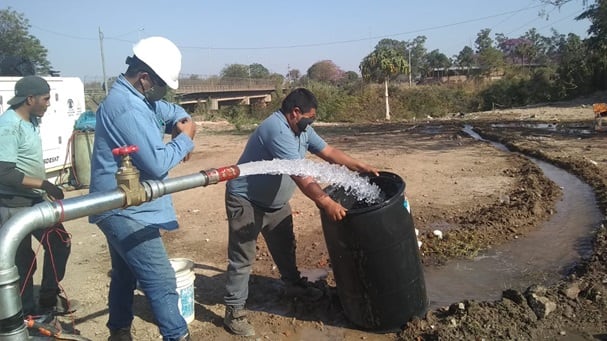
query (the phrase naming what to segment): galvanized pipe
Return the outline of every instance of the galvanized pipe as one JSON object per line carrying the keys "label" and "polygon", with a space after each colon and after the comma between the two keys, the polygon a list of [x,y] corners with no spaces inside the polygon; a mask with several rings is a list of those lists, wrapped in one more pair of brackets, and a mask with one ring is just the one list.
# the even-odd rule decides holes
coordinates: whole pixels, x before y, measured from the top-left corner
{"label": "galvanized pipe", "polygon": [[[51,226],[61,222],[101,213],[109,210],[124,207],[127,200],[125,192],[118,189],[113,191],[94,193],[55,202],[43,202],[21,211],[6,222],[0,229],[0,341],[25,341],[29,339],[28,333],[23,320],[24,319],[19,291],[19,277],[17,268],[15,264],[16,251],[21,241],[33,231]],[[194,174],[161,181],[142,181],[146,194],[146,202],[160,197],[164,195],[197,187],[205,186],[238,177],[239,171],[238,166],[230,166],[222,168],[206,170]]]}

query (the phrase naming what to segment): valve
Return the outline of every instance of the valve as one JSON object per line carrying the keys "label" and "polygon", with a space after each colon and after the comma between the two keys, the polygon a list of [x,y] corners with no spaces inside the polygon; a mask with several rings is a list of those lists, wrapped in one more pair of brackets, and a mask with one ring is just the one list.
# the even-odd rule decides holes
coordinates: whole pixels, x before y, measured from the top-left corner
{"label": "valve", "polygon": [[113,148],[112,154],[116,156],[121,156],[121,164],[116,174],[117,186],[125,193],[126,198],[124,207],[138,205],[146,200],[146,195],[145,190],[139,181],[139,171],[132,163],[130,154],[138,151],[140,149],[135,145]]}

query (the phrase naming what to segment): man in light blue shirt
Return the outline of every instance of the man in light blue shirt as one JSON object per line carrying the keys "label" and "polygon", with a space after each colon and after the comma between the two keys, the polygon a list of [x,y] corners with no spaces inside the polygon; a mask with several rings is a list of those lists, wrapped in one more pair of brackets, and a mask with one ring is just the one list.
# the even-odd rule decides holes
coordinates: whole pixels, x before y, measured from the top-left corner
{"label": "man in light blue shirt", "polygon": [[[250,336],[255,334],[253,326],[247,321],[244,306],[248,297],[248,283],[252,266],[255,259],[257,236],[261,233],[286,285],[286,294],[312,300],[321,298],[322,292],[302,277],[296,266],[295,251],[295,239],[293,231],[293,220],[289,201],[297,187],[333,220],[340,220],[346,216],[346,209],[327,195],[312,177],[280,175],[250,175],[231,180],[227,183],[225,203],[229,226],[228,263],[225,301],[226,307],[224,324],[228,330],[237,335]],[[294,160],[303,159],[308,151],[328,162],[345,166],[354,171],[379,174],[376,168],[354,159],[326,143],[311,126],[316,116],[317,101],[312,92],[302,87],[294,90],[283,100],[280,111],[275,112],[262,122],[252,134],[237,164],[257,161],[279,159]]]}
{"label": "man in light blue shirt", "polygon": [[[15,83],[15,96],[6,103],[10,105],[8,110],[0,116],[0,227],[14,215],[23,210],[45,200],[45,196],[52,200],[63,199],[64,195],[60,188],[46,180],[41,138],[39,134],[39,120],[45,113],[50,103],[50,87],[44,78],[36,76],[25,76]],[[74,301],[69,302],[60,294],[59,283],[64,277],[71,248],[70,237],[61,223],[46,229],[37,230],[31,233],[42,243],[45,251],[42,277],[37,308],[35,302],[31,268],[36,271],[36,258],[31,246],[31,239],[29,235],[21,242],[17,250],[15,262],[18,269],[22,291],[21,301],[25,315],[39,315],[41,320],[51,320],[53,313],[72,312],[76,305]]]}
{"label": "man in light blue shirt", "polygon": [[[115,175],[120,166],[121,158],[112,154],[113,149],[125,146],[136,145],[140,150],[131,155],[133,165],[140,171],[140,180],[164,180],[171,169],[188,157],[194,146],[195,125],[190,116],[179,106],[162,100],[168,88],[177,89],[181,62],[181,53],[170,40],[160,37],[152,37],[141,40],[133,48],[133,56],[127,58],[128,70],[116,80],[106,98],[100,105],[96,114],[95,140],[92,157],[90,193],[115,190],[117,186]],[[122,209],[117,209],[91,216],[89,221],[98,225],[107,238],[111,258],[112,268],[109,297],[109,318],[107,325],[110,330],[110,341],[133,340],[130,330],[133,318],[132,307],[136,282],[145,293],[164,341],[190,340],[187,324],[179,312],[175,273],[169,261],[159,229],[173,230],[178,227],[176,215],[169,194],[152,201]],[[163,139],[164,134],[175,132],[176,136],[166,144]]]}

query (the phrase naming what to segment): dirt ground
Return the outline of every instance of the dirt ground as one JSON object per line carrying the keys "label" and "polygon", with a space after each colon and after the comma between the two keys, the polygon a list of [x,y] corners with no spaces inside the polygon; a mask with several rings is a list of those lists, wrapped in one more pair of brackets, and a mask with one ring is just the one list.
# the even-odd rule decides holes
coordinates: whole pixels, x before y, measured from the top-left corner
{"label": "dirt ground", "polygon": [[[544,176],[538,167],[520,155],[499,151],[489,144],[471,138],[460,130],[466,124],[472,125],[481,136],[500,141],[511,149],[546,160],[570,171],[592,186],[600,209],[607,214],[607,133],[580,135],[579,129],[592,127],[592,98],[557,105],[476,113],[460,113],[448,118],[396,123],[354,124],[317,124],[316,129],[329,143],[356,157],[403,178],[422,246],[420,250],[423,266],[440,266],[450,259],[466,256],[525,234],[554,213],[554,205],[561,195],[560,189]],[[319,302],[310,304],[283,298],[278,272],[261,237],[250,285],[249,318],[255,326],[258,340],[473,340],[518,339],[607,340],[607,234],[604,226],[597,226],[593,255],[576,266],[573,272],[559,284],[545,287],[541,282],[524,292],[505,290],[502,299],[492,302],[463,301],[428,312],[421,318],[403,322],[403,329],[390,333],[375,333],[358,329],[347,320],[340,307],[321,226],[319,211],[311,201],[298,192],[291,201],[298,244],[297,254],[299,269],[326,269],[327,296]],[[194,340],[238,340],[222,327],[224,271],[226,267],[227,224],[223,203],[225,184],[219,184],[175,193],[173,197],[181,226],[179,230],[163,235],[170,257],[185,257],[195,261],[195,320],[189,325]],[[102,232],[82,218],[66,224],[73,237],[73,249],[64,288],[68,298],[80,300],[81,308],[71,317],[62,318],[65,329],[75,327],[82,335],[94,340],[106,340],[109,256]],[[190,161],[179,166],[171,173],[172,177],[190,174],[201,170],[235,164],[246,142],[248,132],[238,132],[225,122],[199,122],[195,153]],[[133,331],[136,340],[152,340],[160,338],[144,296],[138,293]],[[521,122],[554,124],[555,128],[571,127],[579,130],[557,129],[553,131],[538,130],[520,126]],[[441,240],[433,237],[432,230],[444,222],[452,226]],[[496,128],[492,123],[517,123],[513,128]],[[86,190],[74,190],[68,196],[87,194]]]}

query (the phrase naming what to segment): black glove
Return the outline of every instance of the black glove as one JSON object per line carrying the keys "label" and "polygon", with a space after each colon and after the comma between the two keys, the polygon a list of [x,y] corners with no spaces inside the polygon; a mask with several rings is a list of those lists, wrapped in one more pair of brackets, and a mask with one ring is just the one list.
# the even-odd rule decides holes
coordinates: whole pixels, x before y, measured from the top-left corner
{"label": "black glove", "polygon": [[64,195],[62,190],[57,186],[51,183],[46,180],[44,180],[41,187],[48,195],[50,198],[55,200],[60,199],[64,199]]}

